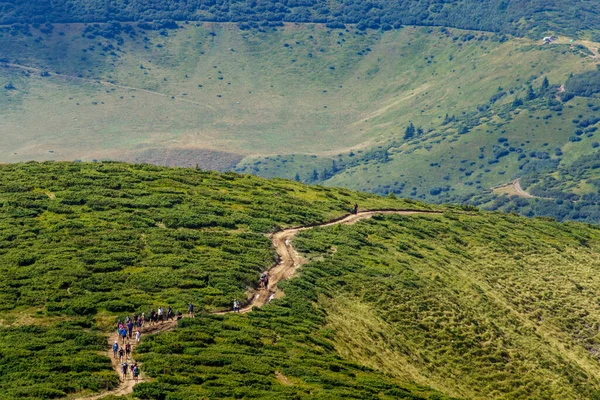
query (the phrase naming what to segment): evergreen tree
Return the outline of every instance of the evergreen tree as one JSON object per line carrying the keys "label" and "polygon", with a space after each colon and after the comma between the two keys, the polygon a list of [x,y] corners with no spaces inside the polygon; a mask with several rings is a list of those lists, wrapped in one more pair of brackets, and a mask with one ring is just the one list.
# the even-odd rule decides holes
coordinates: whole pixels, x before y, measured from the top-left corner
{"label": "evergreen tree", "polygon": [[296,173],[294,180],[297,182],[300,182],[300,178],[299,173]]}
{"label": "evergreen tree", "polygon": [[415,135],[416,130],[414,126],[411,121],[411,124],[407,127],[405,131],[404,138],[405,140],[409,140],[413,138]]}
{"label": "evergreen tree", "polygon": [[540,88],[540,93],[541,95],[545,95],[548,92],[549,88],[549,82],[547,78],[548,77],[544,77],[544,79]]}
{"label": "evergreen tree", "polygon": [[418,127],[416,132],[417,134],[417,136],[419,136],[423,135],[424,131],[423,131],[422,127]]}
{"label": "evergreen tree", "polygon": [[319,180],[319,176],[317,171],[318,170],[314,169],[312,175],[312,182],[315,182]]}
{"label": "evergreen tree", "polygon": [[515,108],[519,107],[523,105],[523,100],[521,98],[517,97],[513,100],[512,105],[512,107]]}
{"label": "evergreen tree", "polygon": [[383,163],[387,163],[389,160],[389,155],[387,149],[383,149],[385,150],[382,150],[382,161]]}
{"label": "evergreen tree", "polygon": [[331,170],[332,174],[336,174],[339,170],[337,164],[335,160],[332,160],[332,165]]}
{"label": "evergreen tree", "polygon": [[535,99],[537,97],[531,85],[529,85],[528,88],[526,96],[526,99],[530,101]]}
{"label": "evergreen tree", "polygon": [[321,179],[322,181],[327,180],[330,176],[330,174],[328,170],[326,169],[325,168],[321,174]]}

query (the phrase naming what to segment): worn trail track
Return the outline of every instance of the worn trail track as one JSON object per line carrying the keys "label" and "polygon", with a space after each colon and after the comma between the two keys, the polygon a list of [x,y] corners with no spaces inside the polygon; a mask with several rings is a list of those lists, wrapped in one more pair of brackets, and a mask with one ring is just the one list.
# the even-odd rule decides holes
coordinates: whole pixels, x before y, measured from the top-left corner
{"label": "worn trail track", "polygon": [[[239,313],[248,313],[255,307],[261,307],[272,299],[284,295],[277,287],[278,282],[292,278],[299,267],[307,261],[293,248],[291,241],[299,232],[317,227],[325,227],[340,224],[350,225],[364,219],[368,219],[377,214],[413,215],[418,214],[438,214],[434,211],[400,210],[375,210],[371,211],[364,211],[325,223],[302,227],[290,228],[271,235],[272,242],[280,260],[266,272],[269,279],[269,284],[268,288],[257,289],[250,292],[247,305],[241,309]],[[110,395],[124,395],[132,393],[134,385],[147,379],[142,371],[136,383],[130,373],[125,380],[121,379],[119,386],[114,390],[91,396],[78,398],[82,400],[95,400]],[[144,326],[141,331],[141,341],[145,335],[163,332],[174,329],[177,325],[177,321],[167,321],[167,322]],[[106,353],[112,361],[113,368],[121,378],[121,366],[117,359],[113,359],[112,346],[115,340],[120,340],[116,332],[108,336],[108,349]],[[212,313],[219,315],[234,312],[230,310],[226,310]],[[132,354],[136,348],[135,340],[132,340]],[[127,360],[129,365],[135,361],[131,358]]]}

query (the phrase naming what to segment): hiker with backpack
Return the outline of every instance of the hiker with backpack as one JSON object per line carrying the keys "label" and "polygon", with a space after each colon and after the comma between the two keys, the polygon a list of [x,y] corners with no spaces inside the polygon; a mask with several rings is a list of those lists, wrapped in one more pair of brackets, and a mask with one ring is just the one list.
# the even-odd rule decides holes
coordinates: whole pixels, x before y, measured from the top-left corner
{"label": "hiker with backpack", "polygon": [[134,363],[134,367],[132,372],[133,374],[134,381],[137,383],[139,375],[140,375],[140,369],[138,365],[137,366],[137,362],[135,365]]}
{"label": "hiker with backpack", "polygon": [[164,322],[163,317],[163,311],[162,307],[159,307],[157,312],[158,320],[162,323]]}
{"label": "hiker with backpack", "polygon": [[356,215],[358,214],[358,204],[356,203],[355,202],[353,210],[353,214]]}
{"label": "hiker with backpack", "polygon": [[172,319],[173,319],[173,311],[170,305],[167,306],[166,320],[168,321]]}
{"label": "hiker with backpack", "polygon": [[268,288],[268,277],[266,273],[263,273],[259,281],[260,287],[266,289]]}
{"label": "hiker with backpack", "polygon": [[125,381],[126,380],[128,365],[126,362],[122,362],[121,366],[122,366],[123,381]]}
{"label": "hiker with backpack", "polygon": [[233,310],[234,312],[238,312],[239,314],[240,310],[240,304],[237,299],[234,299],[233,302]]}
{"label": "hiker with backpack", "polygon": [[127,359],[131,358],[131,345],[128,341],[127,344],[125,346],[125,351],[126,357]]}
{"label": "hiker with backpack", "polygon": [[190,318],[194,318],[194,307],[192,303],[191,302],[188,306],[188,313]]}
{"label": "hiker with backpack", "polygon": [[112,345],[113,351],[113,356],[116,360],[118,353],[119,349],[118,340],[115,340],[113,346]]}
{"label": "hiker with backpack", "polygon": [[133,326],[134,326],[133,322],[130,320],[131,321],[127,322],[127,327],[129,339],[133,338],[132,337]]}
{"label": "hiker with backpack", "polygon": [[122,362],[125,355],[125,351],[123,347],[121,347],[118,352],[119,360],[121,362]]}
{"label": "hiker with backpack", "polygon": [[138,342],[139,344],[140,340],[141,333],[139,329],[135,331],[135,338],[137,344]]}

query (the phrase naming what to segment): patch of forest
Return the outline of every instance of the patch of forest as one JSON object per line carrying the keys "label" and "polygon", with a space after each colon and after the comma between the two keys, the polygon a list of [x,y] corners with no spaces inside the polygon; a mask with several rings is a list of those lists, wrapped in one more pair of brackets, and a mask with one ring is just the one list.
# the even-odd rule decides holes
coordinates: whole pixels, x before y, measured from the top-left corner
{"label": "patch of forest", "polygon": [[257,28],[261,26],[277,26],[285,22],[324,23],[333,28],[343,28],[345,24],[357,24],[359,29],[380,29],[387,30],[404,25],[434,25],[499,32],[521,35],[528,33],[539,34],[550,31],[574,34],[585,30],[597,28],[600,24],[600,14],[593,1],[524,0],[463,0],[452,2],[437,0],[404,1],[378,0],[361,1],[355,0],[345,0],[332,3],[314,0],[277,2],[269,0],[257,1],[195,0],[183,2],[163,0],[150,3],[140,0],[127,1],[119,0],[89,3],[77,3],[61,0],[50,3],[38,0],[27,2],[11,0],[3,0],[0,4],[0,24],[29,23],[107,22],[114,21],[124,22],[177,21],[191,20],[195,21],[238,22],[245,28]]}

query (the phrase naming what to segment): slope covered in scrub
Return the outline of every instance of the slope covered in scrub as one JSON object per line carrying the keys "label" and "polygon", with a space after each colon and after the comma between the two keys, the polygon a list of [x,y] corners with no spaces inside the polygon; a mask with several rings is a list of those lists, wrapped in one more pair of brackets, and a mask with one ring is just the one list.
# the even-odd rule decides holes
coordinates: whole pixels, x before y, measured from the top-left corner
{"label": "slope covered in scrub", "polygon": [[[134,386],[127,398],[177,400],[200,398],[358,398],[591,399],[600,394],[598,322],[600,307],[597,303],[600,235],[597,227],[452,207],[430,206],[412,201],[242,175],[118,163],[43,163],[0,165],[0,294],[2,298],[0,361],[0,397],[10,399],[74,398],[115,388],[119,381],[106,354],[106,340],[119,318],[167,305],[184,312],[189,301],[196,304],[197,317],[182,319],[172,331],[143,336],[134,354],[147,380]],[[275,252],[266,234],[293,226],[311,226],[348,214],[354,201],[363,209],[408,209],[440,212],[408,216],[380,215],[348,225],[316,227],[300,232],[291,244],[306,261],[294,278],[278,284],[285,295],[248,313],[217,315],[211,311],[228,309],[233,298],[245,299],[247,290],[255,286],[260,273],[275,263]]]}
{"label": "slope covered in scrub", "polygon": [[4,339],[0,351],[0,369],[5,377],[0,383],[0,396],[4,398],[53,398],[81,391],[96,391],[115,387],[118,382],[108,359],[98,353],[106,347],[105,334],[112,331],[117,316],[168,305],[185,312],[188,302],[194,302],[199,310],[226,309],[234,297],[244,299],[247,288],[254,286],[260,274],[275,262],[275,254],[265,234],[287,226],[306,225],[328,220],[348,213],[355,201],[368,208],[430,208],[422,205],[337,189],[310,187],[283,180],[270,181],[250,176],[116,163],[48,163],[0,165],[0,293],[2,314],[0,332]]}

